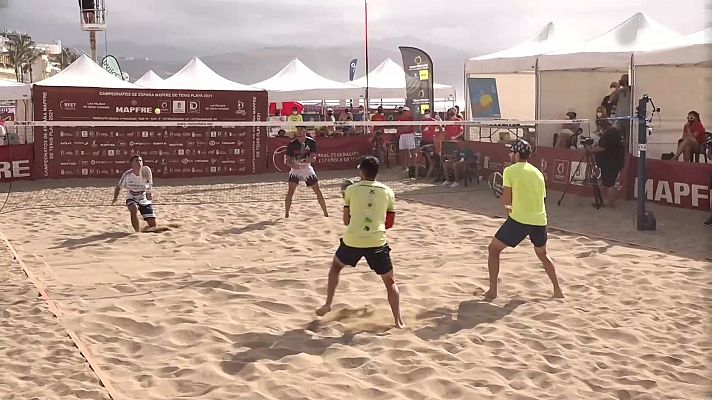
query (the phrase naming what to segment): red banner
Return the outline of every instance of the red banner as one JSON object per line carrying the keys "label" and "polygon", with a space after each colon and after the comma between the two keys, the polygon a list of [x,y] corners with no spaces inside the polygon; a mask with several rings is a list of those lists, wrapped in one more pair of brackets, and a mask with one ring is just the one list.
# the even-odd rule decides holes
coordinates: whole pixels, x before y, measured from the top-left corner
{"label": "red banner", "polygon": [[[264,172],[265,127],[240,128],[124,127],[89,127],[67,128],[49,127],[35,129],[35,157],[38,161],[38,176],[48,178],[71,177],[112,177],[126,170],[130,154],[140,154],[158,177],[182,177],[251,174]],[[44,121],[238,121],[264,121],[267,113],[267,93],[258,91],[214,91],[74,88],[70,87],[44,87],[35,85],[33,89],[35,116]]]}
{"label": "red banner", "polygon": [[[332,170],[355,169],[358,163],[362,157],[373,153],[373,147],[371,143],[371,136],[356,136],[332,138],[316,138],[318,155],[316,163],[314,165],[317,170]],[[284,138],[267,138],[268,170],[272,172],[286,172],[290,169],[286,164],[286,148],[291,139]]]}
{"label": "red banner", "polygon": [[33,144],[24,144],[22,145],[0,146],[0,182],[35,178]]}
{"label": "red banner", "polygon": [[[530,160],[531,164],[537,167],[545,177],[548,189],[563,191],[571,180],[571,183],[567,192],[592,197],[593,193],[592,188],[583,186],[583,180],[587,166],[584,151],[544,147],[538,147]],[[481,154],[481,164],[482,172],[485,178],[493,172],[501,172],[511,164],[508,149],[502,144],[483,142],[474,142],[468,141],[466,146]],[[629,178],[628,170],[630,162],[626,161],[626,165],[620,175],[620,182],[623,187],[627,187]],[[621,198],[625,196],[626,191],[621,191]]]}
{"label": "red banner", "polygon": [[[710,207],[710,198],[712,194],[710,187],[712,183],[712,164],[704,164],[670,161],[654,160],[648,159],[646,163],[647,177],[645,187],[648,200],[668,206],[708,211]],[[628,191],[633,198],[637,198],[637,180],[634,168],[631,180],[636,184]],[[637,157],[633,164],[637,168]]]}

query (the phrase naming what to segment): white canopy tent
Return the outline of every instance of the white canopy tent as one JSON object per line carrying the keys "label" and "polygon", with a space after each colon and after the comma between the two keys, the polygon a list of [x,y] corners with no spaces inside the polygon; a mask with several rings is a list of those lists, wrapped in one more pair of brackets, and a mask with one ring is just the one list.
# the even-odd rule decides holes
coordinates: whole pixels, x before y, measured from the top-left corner
{"label": "white canopy tent", "polygon": [[363,90],[353,85],[328,79],[316,73],[299,60],[295,58],[273,76],[263,81],[253,84],[254,87],[268,90],[269,102],[321,100],[334,100],[357,99],[363,96]]}
{"label": "white canopy tent", "polygon": [[31,86],[27,84],[15,82],[0,80],[0,100],[18,100],[29,99],[31,96]]}
{"label": "white canopy tent", "polygon": [[565,35],[558,32],[553,22],[549,22],[536,33],[522,42],[512,47],[489,54],[468,59],[466,62],[465,69],[466,74],[496,74],[526,72],[532,72],[535,70],[538,56],[544,54],[551,52],[576,42],[576,35]]}
{"label": "white canopy tent", "polygon": [[137,86],[129,82],[123,81],[107,71],[85,54],[83,54],[68,67],[57,74],[51,77],[35,83],[38,86],[84,87],[109,88],[137,88]]}
{"label": "white canopy tent", "polygon": [[[369,96],[371,100],[380,99],[406,99],[406,76],[402,67],[390,58],[387,58],[368,74],[368,78]],[[456,96],[454,87],[447,85],[434,83],[434,96],[436,100],[445,100],[454,101]],[[366,75],[349,83],[363,89],[366,89]]]}
{"label": "white canopy tent", "polygon": [[144,88],[161,88],[164,83],[164,79],[157,75],[153,70],[148,70],[142,77],[135,81],[135,84]]}
{"label": "white canopy tent", "polygon": [[608,68],[619,69],[630,65],[633,54],[640,52],[646,52],[667,49],[681,46],[687,43],[686,38],[682,35],[652,19],[643,13],[639,12],[604,34],[582,43],[573,45],[551,52],[539,57],[539,67],[540,71],[551,70],[586,70]]}
{"label": "white canopy tent", "polygon": [[685,42],[680,46],[669,49],[641,53],[635,55],[635,63],[637,66],[644,65],[708,65],[712,64],[712,27],[708,27],[685,37]]}
{"label": "white canopy tent", "polygon": [[159,84],[156,88],[165,89],[188,90],[214,90],[237,91],[260,91],[260,89],[250,86],[234,82],[223,77],[216,73],[195,56],[179,71]]}
{"label": "white canopy tent", "polygon": [[536,33],[522,42],[512,47],[489,54],[468,59],[465,64],[466,90],[466,105],[472,116],[468,78],[492,78],[496,80],[501,114],[503,118],[518,119],[534,119],[537,114],[536,109],[537,105],[538,81],[537,61],[539,56],[570,44],[576,41],[576,35],[559,33],[553,22],[549,22]]}

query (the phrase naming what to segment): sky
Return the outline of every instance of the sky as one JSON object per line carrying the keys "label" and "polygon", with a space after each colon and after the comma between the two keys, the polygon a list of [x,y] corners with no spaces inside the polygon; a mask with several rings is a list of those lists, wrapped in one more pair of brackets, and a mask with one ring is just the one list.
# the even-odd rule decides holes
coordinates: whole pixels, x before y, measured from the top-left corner
{"label": "sky", "polygon": [[[274,46],[300,46],[315,47],[362,41],[364,0],[107,0],[108,43],[163,46],[200,56]],[[469,52],[474,56],[513,45],[531,35],[549,21],[556,22],[558,30],[585,37],[591,37],[601,33],[639,11],[684,34],[702,29],[711,13],[705,11],[706,0],[493,0],[489,1],[467,0],[369,0],[369,36],[372,43],[391,38],[411,37]],[[79,29],[78,1],[74,0],[0,0],[0,28],[20,30],[30,33],[37,42],[46,43],[58,40],[69,46],[79,46],[87,43],[87,35]]]}

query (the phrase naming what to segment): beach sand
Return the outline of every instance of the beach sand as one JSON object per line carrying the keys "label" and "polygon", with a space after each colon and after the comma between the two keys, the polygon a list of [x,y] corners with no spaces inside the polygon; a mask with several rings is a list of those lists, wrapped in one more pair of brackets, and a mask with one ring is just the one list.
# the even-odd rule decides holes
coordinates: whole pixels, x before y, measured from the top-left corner
{"label": "beach sand", "polygon": [[[323,181],[332,217],[323,218],[311,192],[301,187],[289,220],[282,220],[284,184],[242,186],[196,181],[164,183],[158,200],[177,204],[158,205],[159,219],[181,226],[163,234],[133,234],[123,207],[81,207],[88,196],[95,205],[109,204],[109,181],[64,182],[70,188],[56,189],[57,183],[35,182],[18,185],[0,227],[27,266],[35,273],[65,313],[62,322],[83,339],[120,399],[404,399],[700,399],[710,396],[712,277],[712,230],[700,227],[706,213],[657,208],[658,232],[636,232],[632,222],[633,203],[616,209],[595,211],[575,196],[567,197],[563,207],[549,206],[552,227],[549,244],[566,298],[552,300],[550,285],[529,243],[503,253],[499,298],[491,303],[480,301],[487,284],[487,244],[503,220],[498,202],[484,186],[454,191],[424,184],[397,183],[399,195],[397,225],[389,234],[407,329],[394,329],[383,286],[365,263],[343,273],[333,312],[320,319],[313,313],[323,302],[328,268],[342,231],[338,185],[343,176]],[[108,398],[96,377],[16,265],[3,253],[1,363],[0,384],[1,393],[17,393],[14,398]],[[459,210],[421,202],[464,208]]]}

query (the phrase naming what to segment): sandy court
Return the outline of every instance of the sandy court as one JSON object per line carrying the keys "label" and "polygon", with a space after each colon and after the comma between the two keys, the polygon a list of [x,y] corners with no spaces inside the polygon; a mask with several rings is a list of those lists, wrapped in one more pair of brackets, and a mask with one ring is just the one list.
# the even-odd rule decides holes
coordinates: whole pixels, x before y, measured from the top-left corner
{"label": "sandy court", "polygon": [[[519,399],[700,399],[710,394],[710,311],[712,294],[711,231],[693,227],[679,231],[661,222],[659,236],[650,237],[624,226],[621,216],[629,205],[591,217],[576,197],[568,197],[566,207],[551,209],[552,224],[597,236],[618,237],[665,248],[657,251],[559,231],[551,232],[550,251],[556,262],[566,300],[551,300],[548,280],[528,245],[503,253],[500,296],[493,304],[479,301],[487,281],[487,243],[503,220],[486,216],[500,213],[495,200],[482,187],[458,192],[439,192],[422,184],[396,188],[398,192],[413,191],[408,198],[463,207],[463,211],[399,200],[397,226],[389,232],[407,330],[394,330],[382,282],[364,264],[343,274],[333,313],[318,319],[313,311],[322,304],[328,266],[344,229],[340,221],[341,204],[336,196],[339,178],[324,182],[331,218],[323,218],[309,191],[302,188],[289,220],[282,220],[282,189],[186,186],[163,190],[164,201],[213,203],[158,206],[159,218],[182,226],[165,234],[129,234],[128,214],[121,207],[78,207],[17,211],[3,215],[1,228],[29,268],[36,272],[68,315],[65,321],[89,346],[122,399],[226,398],[267,399]],[[4,323],[38,331],[32,371],[0,371],[0,389],[27,390],[23,382],[46,368],[56,368],[54,376],[73,376],[64,382],[79,398],[106,399],[96,380],[51,315],[18,274],[3,284]],[[8,205],[69,203],[90,191],[99,205],[111,200],[103,182],[90,189],[57,189],[19,186]],[[47,384],[32,391],[37,398],[59,398],[56,385]],[[2,363],[23,364],[22,355],[1,350]],[[60,369],[45,353],[67,349]],[[691,221],[703,214],[674,210],[678,222]],[[13,311],[15,296],[37,304]],[[3,252],[3,270],[16,267]]]}

